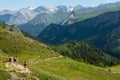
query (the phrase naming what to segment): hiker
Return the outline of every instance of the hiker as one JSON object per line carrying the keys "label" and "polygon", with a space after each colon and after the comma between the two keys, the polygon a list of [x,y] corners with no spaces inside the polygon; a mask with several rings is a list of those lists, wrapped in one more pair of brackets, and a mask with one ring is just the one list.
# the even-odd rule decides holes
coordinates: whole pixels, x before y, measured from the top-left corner
{"label": "hiker", "polygon": [[9,56],[9,62],[11,65],[12,60],[11,56],[10,58]]}
{"label": "hiker", "polygon": [[24,70],[26,70],[27,66],[27,62],[25,60],[24,62]]}
{"label": "hiker", "polygon": [[15,56],[13,60],[16,65],[17,60],[17,56]]}

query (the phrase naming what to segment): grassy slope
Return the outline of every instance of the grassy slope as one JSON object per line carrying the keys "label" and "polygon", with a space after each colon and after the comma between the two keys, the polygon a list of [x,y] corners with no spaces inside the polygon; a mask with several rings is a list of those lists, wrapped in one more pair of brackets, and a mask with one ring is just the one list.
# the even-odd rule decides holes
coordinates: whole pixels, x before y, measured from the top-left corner
{"label": "grassy slope", "polygon": [[[119,80],[120,78],[120,76],[117,75],[109,72],[110,71],[105,71],[105,69],[94,66],[79,62],[75,61],[71,60],[73,59],[65,58],[60,58],[62,59],[58,59],[49,61],[41,61],[38,63],[34,65],[36,69],[40,72],[43,72],[47,74],[55,77],[61,80]],[[33,66],[32,68],[34,68]]]}
{"label": "grassy slope", "polygon": [[12,56],[15,55],[13,56],[18,55],[20,57],[25,59],[27,58],[31,59],[30,58],[38,57],[39,56],[40,58],[44,58],[52,56],[56,56],[60,55],[54,52],[49,48],[43,44],[29,38],[26,38],[22,36],[8,31],[1,29],[0,30],[0,46],[1,44],[0,48],[2,51]]}
{"label": "grassy slope", "polygon": [[[120,75],[113,74],[109,72],[107,72],[103,69],[95,66],[91,66],[91,65],[75,61],[71,59],[67,58],[55,59],[48,61],[44,61],[45,57],[46,58],[57,56],[61,56],[57,53],[56,53],[47,47],[43,44],[25,37],[19,35],[2,29],[0,27],[0,50],[1,48],[0,55],[1,55],[0,62],[0,80],[6,80],[7,78],[11,78],[9,74],[12,71],[5,71],[8,70],[4,67],[3,62],[4,61],[8,58],[9,55],[13,56],[17,55],[19,58],[19,62],[23,62],[23,60],[27,60],[28,62],[28,66],[32,72],[33,73],[31,74],[36,76],[42,80],[102,80],[100,79],[109,80],[119,80]],[[35,80],[30,77],[26,76],[26,74],[21,74],[16,72],[14,72],[20,76],[18,77],[23,77],[27,79],[25,80]],[[42,60],[35,64],[32,64],[31,61],[33,62],[40,58]]]}

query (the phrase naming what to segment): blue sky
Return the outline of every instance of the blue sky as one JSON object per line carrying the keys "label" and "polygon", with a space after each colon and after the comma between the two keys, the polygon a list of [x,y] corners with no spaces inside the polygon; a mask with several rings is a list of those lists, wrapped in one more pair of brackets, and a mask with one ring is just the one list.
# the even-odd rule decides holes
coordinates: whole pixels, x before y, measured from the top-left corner
{"label": "blue sky", "polygon": [[30,6],[32,6],[36,7],[41,5],[45,6],[49,6],[64,5],[75,6],[75,5],[90,6],[96,6],[100,4],[108,3],[117,2],[119,1],[120,3],[120,0],[1,0],[0,5],[0,10],[7,9],[14,10],[18,10],[18,9]]}

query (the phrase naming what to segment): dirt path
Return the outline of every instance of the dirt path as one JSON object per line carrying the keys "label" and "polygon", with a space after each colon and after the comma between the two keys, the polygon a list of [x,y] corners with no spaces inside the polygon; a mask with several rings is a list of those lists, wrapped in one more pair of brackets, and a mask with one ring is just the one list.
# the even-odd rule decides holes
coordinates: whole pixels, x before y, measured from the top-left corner
{"label": "dirt path", "polygon": [[27,73],[30,74],[31,72],[27,67],[25,71],[24,67],[22,65],[18,64],[11,63],[11,65],[8,61],[7,63],[6,61],[5,66],[8,68],[12,67],[11,66],[15,68],[16,70],[17,68],[17,72],[23,73]]}
{"label": "dirt path", "polygon": [[[29,77],[31,77],[35,79],[36,80],[40,80],[38,77],[34,76],[31,75],[31,71],[27,68],[26,67],[26,71],[22,65],[18,64],[11,63],[11,64],[8,62],[5,63],[6,68],[11,68],[12,67],[13,69],[13,66],[15,70],[16,68],[16,72],[20,73],[24,73]],[[18,76],[15,72],[11,72],[9,73],[11,76],[12,80],[17,80],[18,79],[22,80],[23,78],[18,77]]]}
{"label": "dirt path", "polygon": [[[11,63],[11,64],[8,62],[6,62],[5,65],[5,67],[9,69],[13,68],[16,72],[20,73],[24,73],[29,77],[31,77],[35,79],[36,80],[40,80],[37,76],[33,76],[32,77],[31,72],[27,67],[25,71],[24,66],[20,65],[21,64],[17,64]],[[34,60],[34,64],[38,63],[40,61],[50,61],[50,60],[62,58],[64,56],[57,56],[59,57],[54,57],[43,59],[37,59],[35,62]],[[9,73],[11,76],[12,80],[21,79],[23,78],[18,77],[18,76],[15,72],[11,72]]]}
{"label": "dirt path", "polygon": [[39,59],[34,62],[34,64],[38,63],[40,61],[50,61],[50,60],[62,58],[64,56],[57,56],[59,57],[54,57],[43,59]]}
{"label": "dirt path", "polygon": [[64,56],[57,56],[59,57],[54,57],[43,59],[43,61],[50,61],[50,60],[62,58]]}
{"label": "dirt path", "polygon": [[14,72],[12,72],[10,73],[12,80],[15,80],[19,78]]}

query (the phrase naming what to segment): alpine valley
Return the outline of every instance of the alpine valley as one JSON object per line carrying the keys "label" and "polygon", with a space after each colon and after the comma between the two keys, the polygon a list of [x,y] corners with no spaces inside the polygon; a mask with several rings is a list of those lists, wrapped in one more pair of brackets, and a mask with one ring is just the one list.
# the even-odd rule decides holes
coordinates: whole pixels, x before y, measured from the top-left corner
{"label": "alpine valley", "polygon": [[[120,2],[115,2],[117,3],[112,3],[102,4],[95,7],[84,7],[80,5],[74,6],[75,7],[62,5],[49,7],[45,6],[33,7],[29,7],[14,11],[8,10],[4,10],[0,11],[0,80],[120,80]],[[17,63],[13,60],[11,63],[10,59],[15,57],[17,55]],[[23,63],[27,62],[27,68]]]}

